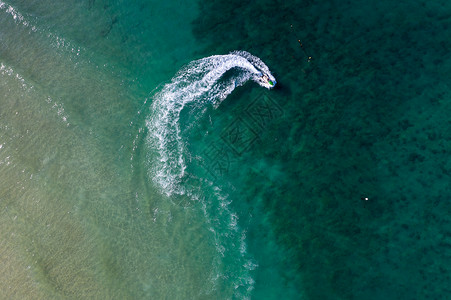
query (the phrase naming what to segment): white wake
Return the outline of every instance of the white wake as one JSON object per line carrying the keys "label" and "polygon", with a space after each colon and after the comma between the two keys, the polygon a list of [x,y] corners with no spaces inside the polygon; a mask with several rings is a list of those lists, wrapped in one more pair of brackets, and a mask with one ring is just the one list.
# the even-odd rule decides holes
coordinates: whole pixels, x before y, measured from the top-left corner
{"label": "white wake", "polygon": [[[195,102],[197,104],[218,106],[237,86],[241,86],[249,80],[253,80],[260,85],[269,89],[275,87],[276,81],[266,65],[258,58],[245,51],[235,51],[227,55],[217,55],[204,58],[192,62],[178,72],[171,82],[165,85],[162,90],[155,95],[151,107],[151,114],[146,123],[149,132],[147,141],[150,148],[156,150],[157,159],[152,159],[150,171],[152,179],[157,183],[164,193],[169,196],[174,193],[182,194],[186,191],[179,184],[185,173],[184,146],[180,134],[181,130],[179,123],[180,113],[187,104]],[[235,75],[224,78],[225,73],[232,69],[236,69]]]}
{"label": "white wake", "polygon": [[[194,105],[198,108],[203,108],[209,105],[216,107],[237,87],[251,80],[268,89],[275,87],[276,81],[266,65],[258,58],[245,51],[236,51],[226,55],[215,55],[191,62],[177,73],[175,77],[156,94],[152,100],[150,116],[146,119],[146,125],[148,129],[147,144],[149,148],[149,175],[162,192],[168,196],[175,195],[186,195],[189,199],[200,201],[209,231],[212,232],[218,256],[214,264],[211,279],[214,284],[222,280],[231,281],[234,286],[234,298],[247,299],[254,287],[254,280],[250,273],[259,265],[247,254],[245,241],[246,231],[239,228],[238,222],[238,215],[231,210],[229,205],[231,201],[225,193],[212,182],[203,179],[192,186],[183,182],[186,168],[185,159],[186,154],[185,143],[181,136],[180,114],[186,105]],[[208,197],[200,190],[201,186],[213,190],[208,193],[214,198]]]}

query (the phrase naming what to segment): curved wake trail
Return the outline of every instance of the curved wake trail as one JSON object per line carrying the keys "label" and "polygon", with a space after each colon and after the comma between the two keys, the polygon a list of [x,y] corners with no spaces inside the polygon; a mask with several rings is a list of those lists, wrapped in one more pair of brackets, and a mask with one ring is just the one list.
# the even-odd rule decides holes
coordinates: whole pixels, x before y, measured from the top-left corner
{"label": "curved wake trail", "polygon": [[[228,205],[231,201],[214,184],[204,180],[213,189],[214,201],[207,200],[199,189],[200,184],[195,187],[184,184],[186,166],[185,161],[186,154],[185,142],[181,136],[180,119],[181,112],[188,104],[200,109],[209,105],[216,107],[237,87],[251,80],[268,89],[275,87],[276,81],[266,65],[258,58],[245,51],[235,51],[229,54],[212,56],[193,61],[179,71],[170,83],[166,84],[153,98],[150,115],[146,121],[148,132],[147,143],[151,153],[149,174],[162,192],[168,196],[175,195],[186,195],[193,200],[201,201],[210,231],[213,232],[217,250],[222,259],[229,261],[233,259],[243,270],[232,279],[235,290],[241,287],[245,289],[245,295],[253,289],[253,280],[248,273],[257,266],[250,260],[245,258],[245,232],[239,230],[237,223],[237,215],[229,210]],[[228,278],[230,274],[225,275],[216,275],[215,281],[219,277]]]}
{"label": "curved wake trail", "polygon": [[[212,105],[216,107],[238,86],[242,85],[250,79],[264,87],[271,88],[275,85],[276,81],[265,64],[258,58],[245,51],[236,51],[226,55],[216,55],[194,61],[178,72],[169,84],[165,85],[161,91],[155,95],[151,108],[151,114],[146,123],[149,130],[148,142],[150,147],[156,149],[158,158],[152,162],[151,177],[161,187],[163,192],[169,196],[174,193],[183,193],[179,184],[186,167],[184,159],[184,147],[180,134],[181,130],[179,124],[180,113],[186,105],[193,102],[199,105]],[[225,73],[232,69],[237,69],[238,74],[227,79],[221,80]],[[266,75],[272,84],[261,78]]]}

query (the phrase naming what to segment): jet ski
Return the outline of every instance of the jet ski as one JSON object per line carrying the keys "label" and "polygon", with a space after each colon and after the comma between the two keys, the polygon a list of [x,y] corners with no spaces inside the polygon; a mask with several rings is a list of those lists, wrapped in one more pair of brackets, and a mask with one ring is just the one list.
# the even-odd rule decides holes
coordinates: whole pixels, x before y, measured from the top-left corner
{"label": "jet ski", "polygon": [[263,86],[269,89],[271,89],[275,87],[277,81],[276,80],[271,74],[268,74],[262,73],[258,79]]}

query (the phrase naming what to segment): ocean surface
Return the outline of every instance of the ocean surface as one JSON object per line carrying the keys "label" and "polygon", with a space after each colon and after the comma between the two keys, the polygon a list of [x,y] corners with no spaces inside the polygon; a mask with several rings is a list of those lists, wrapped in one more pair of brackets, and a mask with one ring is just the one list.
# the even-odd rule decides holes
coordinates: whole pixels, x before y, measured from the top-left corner
{"label": "ocean surface", "polygon": [[451,3],[446,1],[309,1],[230,1],[17,0],[0,0],[0,299],[428,299],[451,299]]}

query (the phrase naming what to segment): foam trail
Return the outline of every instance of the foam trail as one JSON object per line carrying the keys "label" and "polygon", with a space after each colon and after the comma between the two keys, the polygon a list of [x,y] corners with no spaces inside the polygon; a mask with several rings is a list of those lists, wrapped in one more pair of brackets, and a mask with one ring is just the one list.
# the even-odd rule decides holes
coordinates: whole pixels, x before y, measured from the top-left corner
{"label": "foam trail", "polygon": [[[276,81],[266,65],[258,58],[245,51],[235,51],[227,55],[217,55],[204,58],[192,62],[177,73],[170,83],[166,84],[160,92],[155,95],[152,105],[152,113],[146,123],[149,130],[148,142],[150,147],[156,150],[158,159],[152,163],[151,176],[159,185],[164,193],[169,196],[174,193],[184,193],[179,184],[186,167],[184,159],[184,149],[180,134],[179,118],[182,110],[188,103],[208,104],[216,106],[223,100],[238,86],[242,85],[249,80],[253,80],[263,87],[270,88],[275,87]],[[221,80],[224,74],[231,69],[236,69],[238,74],[227,79]]]}
{"label": "foam trail", "polygon": [[[17,11],[14,7],[5,3],[1,1],[0,2],[0,11],[2,11],[9,15],[13,18],[15,22],[20,23],[21,23],[26,26],[29,26],[29,23],[25,20],[24,16]],[[31,30],[36,31],[35,27],[34,26]]]}
{"label": "foam trail", "polygon": [[[254,281],[250,274],[258,265],[246,254],[245,231],[241,230],[237,222],[239,216],[229,208],[231,200],[213,183],[205,179],[201,179],[193,185],[187,184],[184,180],[186,166],[184,157],[187,155],[181,135],[180,120],[180,115],[184,107],[189,104],[201,109],[209,105],[216,107],[237,87],[251,80],[268,89],[275,87],[276,81],[266,65],[258,58],[245,51],[236,51],[226,55],[215,55],[191,62],[186,67],[181,69],[171,81],[163,87],[161,91],[155,94],[151,107],[151,113],[145,122],[148,129],[147,145],[151,151],[149,159],[150,163],[149,173],[153,180],[166,196],[177,195],[186,195],[192,200],[196,200],[201,202],[207,225],[213,236],[218,255],[211,278],[216,286],[217,280],[224,280],[231,281],[235,291],[234,296],[243,299],[247,299],[253,289]],[[212,198],[207,197],[201,189],[211,189]]]}
{"label": "foam trail", "polygon": [[6,15],[12,18],[15,23],[21,25],[24,29],[29,31],[29,33],[39,33],[47,36],[50,40],[51,45],[58,49],[63,49],[72,53],[76,56],[79,56],[82,50],[85,51],[85,49],[81,47],[76,46],[71,42],[55,34],[56,33],[49,32],[43,28],[39,29],[37,25],[37,18],[31,15],[27,14],[21,14],[18,9],[0,0],[0,19],[5,18],[1,14]]}

